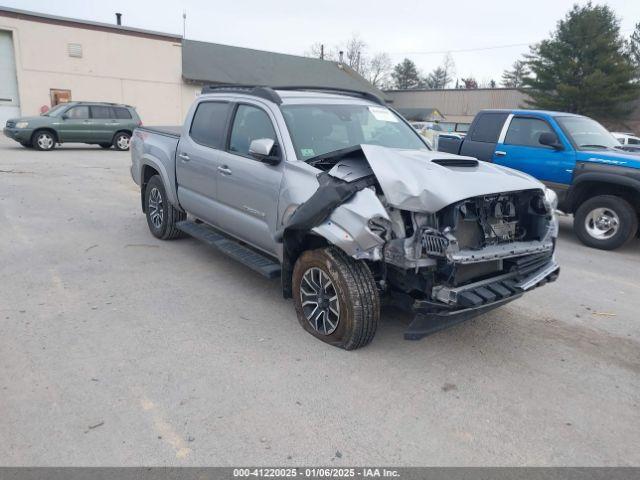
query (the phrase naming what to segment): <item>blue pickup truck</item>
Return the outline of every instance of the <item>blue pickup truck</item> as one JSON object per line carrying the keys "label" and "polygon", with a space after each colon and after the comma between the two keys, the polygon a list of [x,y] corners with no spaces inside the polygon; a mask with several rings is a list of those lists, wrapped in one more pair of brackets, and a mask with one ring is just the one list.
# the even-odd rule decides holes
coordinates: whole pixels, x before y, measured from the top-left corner
{"label": "blue pickup truck", "polygon": [[581,241],[591,247],[609,250],[618,248],[637,236],[640,211],[640,155],[622,151],[618,141],[599,123],[587,117],[568,113],[528,110],[484,110],[476,115],[464,139],[444,135],[439,138],[438,149],[445,152],[475,157],[480,160],[520,170],[533,176],[555,191],[558,197],[558,209],[574,215],[574,230]]}

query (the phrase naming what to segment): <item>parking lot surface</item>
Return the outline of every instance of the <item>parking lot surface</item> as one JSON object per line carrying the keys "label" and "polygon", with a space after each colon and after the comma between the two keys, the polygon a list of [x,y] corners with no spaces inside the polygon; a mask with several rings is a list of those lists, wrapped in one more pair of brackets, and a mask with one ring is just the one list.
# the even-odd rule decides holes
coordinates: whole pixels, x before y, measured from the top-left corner
{"label": "parking lot surface", "polygon": [[139,192],[129,176],[129,154],[87,146],[65,146],[50,152],[33,152],[3,138],[0,142],[0,446],[0,465],[43,465],[336,465],[640,465],[640,241],[612,253],[583,247],[572,233],[570,218],[563,218],[559,244],[560,280],[494,312],[412,343],[401,338],[409,317],[394,310],[383,310],[383,323],[372,345],[350,353],[323,344],[304,332],[298,324],[291,301],[282,299],[278,280],[267,280],[193,239],[162,242],[151,236],[140,208]]}

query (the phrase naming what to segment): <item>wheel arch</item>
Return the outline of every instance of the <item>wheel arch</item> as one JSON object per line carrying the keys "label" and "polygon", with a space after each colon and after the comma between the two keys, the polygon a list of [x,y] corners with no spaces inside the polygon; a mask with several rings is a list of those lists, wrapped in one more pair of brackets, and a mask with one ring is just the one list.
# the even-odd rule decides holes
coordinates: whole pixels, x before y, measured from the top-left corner
{"label": "wheel arch", "polygon": [[621,197],[630,203],[634,208],[636,213],[640,215],[640,180],[633,178],[619,175],[588,173],[580,176],[569,191],[567,201],[569,213],[574,213],[582,203],[590,198],[601,195],[611,195]]}
{"label": "wheel arch", "polygon": [[307,231],[305,232],[288,229],[284,231],[282,239],[283,249],[281,275],[282,290],[284,298],[292,298],[293,290],[292,279],[294,266],[297,260],[304,251],[331,246],[331,243],[321,236],[315,233]]}
{"label": "wheel arch", "polygon": [[56,143],[60,143],[58,133],[53,128],[49,127],[40,127],[35,129],[31,136],[30,141],[32,143],[33,143],[37,134],[44,131],[48,132],[52,134]]}
{"label": "wheel arch", "polygon": [[183,211],[178,201],[176,190],[171,183],[167,170],[164,164],[155,158],[149,155],[143,155],[140,171],[140,184],[142,211],[146,212],[144,201],[145,192],[148,181],[151,177],[156,174],[160,176],[164,186],[168,201],[176,208],[180,211]]}

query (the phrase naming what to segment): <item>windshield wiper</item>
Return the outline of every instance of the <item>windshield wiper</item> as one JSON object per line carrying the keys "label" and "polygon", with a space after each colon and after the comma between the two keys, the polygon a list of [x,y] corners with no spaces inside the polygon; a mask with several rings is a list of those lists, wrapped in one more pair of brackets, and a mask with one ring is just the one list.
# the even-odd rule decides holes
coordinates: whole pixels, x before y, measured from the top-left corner
{"label": "windshield wiper", "polygon": [[584,144],[586,145],[581,145],[578,147],[583,148],[596,148],[611,149],[614,147],[605,146],[607,145],[591,144]]}

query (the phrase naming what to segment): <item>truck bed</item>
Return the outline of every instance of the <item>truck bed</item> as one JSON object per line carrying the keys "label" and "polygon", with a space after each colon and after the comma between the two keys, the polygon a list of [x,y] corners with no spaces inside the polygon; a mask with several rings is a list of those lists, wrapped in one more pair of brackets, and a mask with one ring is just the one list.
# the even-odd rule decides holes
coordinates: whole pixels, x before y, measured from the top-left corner
{"label": "truck bed", "polygon": [[177,126],[157,126],[150,127],[148,126],[140,127],[136,130],[144,131],[157,134],[178,138],[181,136],[182,128],[184,127],[176,125]]}

